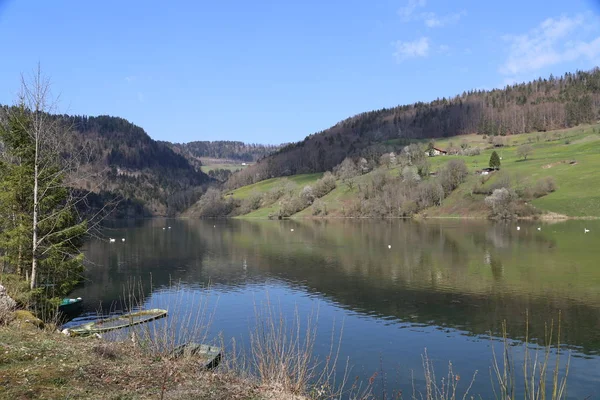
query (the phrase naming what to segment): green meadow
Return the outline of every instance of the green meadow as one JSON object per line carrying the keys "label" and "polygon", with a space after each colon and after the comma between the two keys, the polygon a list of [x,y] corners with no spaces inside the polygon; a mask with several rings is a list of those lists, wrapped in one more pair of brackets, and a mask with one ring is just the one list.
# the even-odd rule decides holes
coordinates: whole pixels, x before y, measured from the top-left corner
{"label": "green meadow", "polygon": [[[444,156],[430,157],[431,171],[435,172],[451,159],[463,159],[471,172],[467,181],[445,199],[442,205],[425,210],[422,214],[432,217],[486,217],[488,212],[483,200],[486,196],[471,194],[471,188],[482,178],[474,172],[488,166],[490,157],[494,149],[501,156],[501,164],[500,173],[496,172],[489,177],[485,185],[491,184],[502,175],[508,175],[514,188],[532,187],[539,180],[546,177],[553,177],[557,187],[556,191],[530,202],[536,207],[544,212],[549,212],[572,217],[600,217],[600,124],[556,131],[533,133],[503,137],[504,147],[494,147],[481,135],[466,135],[436,140],[435,146],[443,149],[464,144],[481,149],[481,154],[476,156]],[[331,217],[342,216],[343,207],[356,195],[358,186],[367,183],[370,179],[372,172],[355,178],[355,186],[351,189],[338,180],[336,189],[320,199]],[[235,198],[243,199],[254,193],[265,193],[287,180],[295,185],[297,191],[319,179],[323,174],[306,174],[282,178],[270,179],[237,189],[231,193]],[[259,209],[243,217],[266,217],[271,213],[279,208],[276,204],[269,207]],[[524,144],[532,145],[533,151],[525,160],[518,156],[517,149]],[[299,218],[312,216],[312,211],[310,207],[294,215]],[[398,167],[387,169],[389,175],[398,176],[401,172]],[[424,148],[428,141],[420,141]]]}

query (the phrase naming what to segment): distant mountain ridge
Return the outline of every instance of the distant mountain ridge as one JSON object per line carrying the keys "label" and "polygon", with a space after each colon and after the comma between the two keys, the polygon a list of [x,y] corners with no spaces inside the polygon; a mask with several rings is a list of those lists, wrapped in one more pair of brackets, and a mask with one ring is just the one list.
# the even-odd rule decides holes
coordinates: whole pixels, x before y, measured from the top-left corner
{"label": "distant mountain ridge", "polygon": [[251,143],[246,143],[239,141],[193,141],[186,143],[177,143],[163,142],[177,153],[182,155],[193,165],[198,169],[203,165],[201,158],[209,158],[225,160],[231,163],[253,163],[281,149],[284,145],[267,145]]}
{"label": "distant mountain ridge", "polygon": [[600,68],[591,70],[568,73],[558,78],[554,77],[508,86],[502,89],[468,91],[454,97],[438,99],[428,103],[421,102],[362,113],[346,119],[323,131],[307,136],[304,140],[284,146],[280,150],[249,167],[232,175],[228,182],[230,188],[240,187],[270,178],[331,170],[346,157],[363,157],[368,160],[374,160],[384,152],[396,151],[411,140],[457,136],[462,134],[477,133],[488,135],[505,135],[565,128],[584,123],[592,123],[600,118]]}

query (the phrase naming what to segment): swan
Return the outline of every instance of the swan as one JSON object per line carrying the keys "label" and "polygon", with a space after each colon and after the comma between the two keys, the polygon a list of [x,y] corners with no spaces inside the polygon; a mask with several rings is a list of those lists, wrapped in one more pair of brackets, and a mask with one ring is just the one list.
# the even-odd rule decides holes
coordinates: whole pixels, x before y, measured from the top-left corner
{"label": "swan", "polygon": [[109,238],[109,242],[112,243],[113,243],[117,240],[113,238]]}
{"label": "swan", "polygon": [[590,232],[590,230],[586,228],[584,228],[584,233],[586,233]]}
{"label": "swan", "polygon": [[125,242],[125,238],[122,238],[122,242]]}
{"label": "swan", "polygon": [[388,249],[391,249],[391,245],[388,245]]}
{"label": "swan", "polygon": [[520,231],[520,226],[517,226],[517,231]]}
{"label": "swan", "polygon": [[538,227],[537,230],[540,231],[541,231],[541,227]]}

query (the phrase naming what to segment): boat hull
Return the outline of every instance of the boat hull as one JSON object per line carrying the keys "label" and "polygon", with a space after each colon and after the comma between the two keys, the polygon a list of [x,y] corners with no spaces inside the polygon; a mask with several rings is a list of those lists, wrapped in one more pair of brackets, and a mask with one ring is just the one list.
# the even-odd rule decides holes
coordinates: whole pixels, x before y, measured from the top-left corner
{"label": "boat hull", "polygon": [[153,309],[149,310],[135,312],[124,314],[120,316],[94,321],[73,327],[68,329],[70,335],[77,336],[83,336],[95,334],[101,334],[115,330],[134,326],[162,318],[167,316],[167,311],[160,309]]}
{"label": "boat hull", "polygon": [[203,366],[207,370],[216,368],[220,362],[222,357],[222,351],[220,347],[190,342],[179,346],[175,347],[171,354],[174,358],[187,357],[204,357]]}

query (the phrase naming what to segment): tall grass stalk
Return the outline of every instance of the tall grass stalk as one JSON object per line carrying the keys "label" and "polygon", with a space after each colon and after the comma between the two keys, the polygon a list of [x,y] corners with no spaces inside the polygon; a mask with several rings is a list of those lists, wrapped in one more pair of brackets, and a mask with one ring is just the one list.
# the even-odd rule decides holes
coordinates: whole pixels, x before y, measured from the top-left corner
{"label": "tall grass stalk", "polygon": [[422,363],[425,381],[425,394],[417,390],[415,385],[414,374],[412,380],[412,387],[413,391],[412,396],[412,400],[446,400],[467,399],[470,391],[474,383],[478,371],[475,371],[467,387],[461,396],[458,391],[459,383],[461,379],[459,374],[455,373],[452,362],[448,362],[448,368],[447,375],[438,382],[433,363],[425,349],[422,359]]}
{"label": "tall grass stalk", "polygon": [[[168,304],[157,304],[157,308],[164,308],[168,312],[167,317],[148,323],[134,326],[128,329],[126,334],[139,349],[157,356],[169,356],[175,347],[191,342],[207,344],[210,340],[208,336],[215,315],[216,305],[210,305],[210,285],[204,290],[200,291],[188,288],[180,282],[170,284],[168,291],[176,294],[168,297]],[[123,301],[128,312],[142,309],[147,302],[141,282],[133,280],[127,283],[123,289]],[[123,334],[117,331],[115,338],[123,340]]]}
{"label": "tall grass stalk", "polygon": [[315,340],[317,335],[318,309],[309,313],[303,320],[296,307],[292,316],[286,318],[280,307],[274,307],[268,295],[264,304],[254,306],[255,324],[250,330],[250,343],[251,347],[249,367],[260,383],[281,388],[282,391],[295,394],[307,395],[312,398],[324,399],[341,397],[355,399],[369,398],[370,385],[362,387],[357,380],[350,385],[348,379],[350,370],[349,359],[344,362],[342,371],[337,371],[340,364],[340,351],[343,334],[343,326],[337,331],[334,321],[328,355],[322,360],[314,355]]}
{"label": "tall grass stalk", "polygon": [[[554,335],[554,320],[551,321],[550,326],[545,325],[545,343],[542,349],[535,350],[532,355],[529,343],[529,315],[526,313],[526,334],[524,346],[525,350],[523,364],[523,400],[558,400],[566,398],[566,387],[570,364],[570,354],[568,355],[563,375],[560,374],[561,366],[561,350],[560,346],[561,324],[559,311],[556,338],[556,346],[553,345]],[[512,400],[522,397],[517,395],[518,381],[516,377],[516,370],[510,344],[507,338],[506,321],[504,321],[502,341],[503,345],[502,360],[499,360],[492,342],[493,363],[491,369],[492,388],[497,399]],[[551,377],[551,389],[547,390],[549,369],[553,369]],[[555,351],[555,362],[552,368],[550,361],[550,356]]]}

